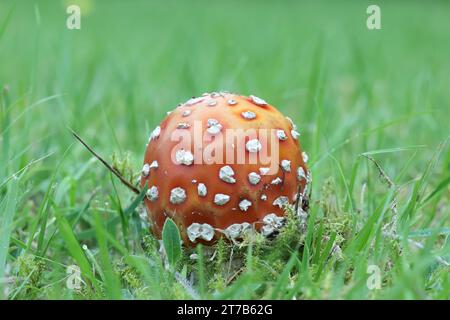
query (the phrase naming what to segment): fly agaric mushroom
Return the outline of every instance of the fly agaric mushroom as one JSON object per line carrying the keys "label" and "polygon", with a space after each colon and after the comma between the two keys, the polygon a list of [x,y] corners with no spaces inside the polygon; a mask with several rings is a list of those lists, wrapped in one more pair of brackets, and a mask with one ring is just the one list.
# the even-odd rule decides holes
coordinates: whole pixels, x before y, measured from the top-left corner
{"label": "fly agaric mushroom", "polygon": [[[290,118],[286,117],[274,107],[262,99],[254,96],[247,97],[226,92],[207,93],[181,104],[162,121],[151,134],[145,155],[141,178],[141,187],[149,183],[145,202],[154,234],[160,238],[165,220],[169,217],[173,219],[179,227],[185,245],[193,245],[200,243],[208,244],[223,236],[233,241],[240,238],[249,230],[258,231],[267,236],[279,230],[284,220],[284,206],[295,202],[299,190],[304,194],[310,176],[306,166],[308,156],[300,148],[297,128]],[[257,132],[252,136],[243,135],[243,141],[225,139],[229,131],[234,132]],[[258,157],[261,153],[270,154],[271,160],[277,163],[272,167]],[[189,137],[183,146],[180,142],[181,137]],[[244,156],[245,161],[237,162],[239,154]],[[233,161],[227,161],[224,156],[233,155]],[[221,153],[222,148],[222,158],[216,156]],[[216,150],[208,154],[208,150]],[[253,162],[249,160],[253,154]]]}

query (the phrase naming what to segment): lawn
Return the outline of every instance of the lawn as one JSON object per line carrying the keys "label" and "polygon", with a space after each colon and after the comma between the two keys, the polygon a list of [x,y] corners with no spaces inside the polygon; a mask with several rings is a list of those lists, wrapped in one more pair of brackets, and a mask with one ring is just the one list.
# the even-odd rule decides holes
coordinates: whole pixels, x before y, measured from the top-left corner
{"label": "lawn", "polygon": [[[0,1],[0,299],[211,299],[450,299],[450,154],[449,150],[450,74],[450,4],[444,1],[380,1],[382,30],[369,30],[366,25],[368,1],[203,1],[42,1]],[[221,241],[212,247],[183,248],[180,258],[168,264],[146,222],[144,208],[138,199],[72,136],[72,129],[134,184],[140,173],[147,140],[154,127],[179,103],[191,97],[222,89],[247,95],[261,96],[294,120],[301,132],[301,147],[308,152],[313,181],[308,213],[300,222],[288,207],[288,222],[277,238],[269,240],[256,236],[234,245]],[[81,30],[68,30],[66,6],[75,3],[81,7]]]}

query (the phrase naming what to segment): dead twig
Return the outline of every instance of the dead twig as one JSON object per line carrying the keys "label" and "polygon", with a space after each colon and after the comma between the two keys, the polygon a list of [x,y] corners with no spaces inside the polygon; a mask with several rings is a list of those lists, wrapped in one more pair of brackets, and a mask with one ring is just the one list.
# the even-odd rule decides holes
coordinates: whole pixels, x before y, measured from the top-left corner
{"label": "dead twig", "polygon": [[365,154],[362,154],[362,156],[366,158],[372,162],[373,163],[374,163],[378,170],[380,175],[387,183],[389,187],[390,188],[395,186],[394,182],[392,181],[382,168],[375,159]]}
{"label": "dead twig", "polygon": [[140,191],[122,176],[120,172],[109,164],[99,155],[76,133],[71,129],[69,127],[69,129],[74,137],[96,158],[111,172],[127,187],[134,193],[139,195]]}

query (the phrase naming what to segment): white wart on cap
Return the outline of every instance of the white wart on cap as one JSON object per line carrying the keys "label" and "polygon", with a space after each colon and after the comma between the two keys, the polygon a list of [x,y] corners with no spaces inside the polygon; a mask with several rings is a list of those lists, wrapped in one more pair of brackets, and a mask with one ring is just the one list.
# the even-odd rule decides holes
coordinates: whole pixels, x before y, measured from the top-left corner
{"label": "white wart on cap", "polygon": [[170,195],[170,202],[173,204],[179,204],[183,203],[186,199],[186,192],[183,188],[179,187],[175,187],[177,188],[172,189]]}
{"label": "white wart on cap", "polygon": [[230,201],[230,196],[225,194],[219,194],[221,193],[214,195],[214,202],[215,204],[220,206],[224,205]]}
{"label": "white wart on cap", "polygon": [[234,179],[234,174],[235,174],[233,170],[230,166],[226,165],[228,166],[223,166],[219,171],[219,178],[223,181],[227,182],[228,183],[235,183],[236,181],[235,177]]}
{"label": "white wart on cap", "polygon": [[257,139],[250,139],[246,144],[246,148],[250,153],[254,153],[259,152],[262,148],[262,146],[259,140]]}

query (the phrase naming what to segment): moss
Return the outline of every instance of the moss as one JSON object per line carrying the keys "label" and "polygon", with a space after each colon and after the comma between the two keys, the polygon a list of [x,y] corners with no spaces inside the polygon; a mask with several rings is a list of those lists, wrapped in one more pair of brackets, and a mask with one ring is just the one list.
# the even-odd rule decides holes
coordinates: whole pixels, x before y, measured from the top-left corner
{"label": "moss", "polygon": [[[279,278],[292,254],[296,252],[301,263],[306,236],[306,226],[310,217],[308,212],[304,211],[300,218],[292,205],[285,208],[286,216],[285,224],[279,233],[268,239],[259,233],[251,232],[245,234],[244,239],[239,243],[233,243],[221,238],[212,247],[204,247],[202,251],[204,264],[203,273],[205,284],[209,292],[221,292],[238,279],[241,274],[250,272],[255,279],[262,283],[254,292],[255,297],[270,297],[271,284]],[[336,233],[336,238],[328,260],[332,266],[340,261],[342,253],[340,249],[351,230],[351,216],[338,205],[333,180],[329,179],[321,191],[321,200],[317,201],[316,206],[319,211],[313,224],[312,241],[308,264],[308,277],[314,277],[320,268],[313,259],[315,253],[321,255],[331,234]],[[182,258],[176,270],[183,269],[183,276],[194,274],[194,286],[198,286],[198,261],[195,257],[191,259],[191,254],[198,255],[197,249],[185,248]],[[145,236],[142,241],[142,245],[147,255],[155,257],[159,255],[158,251],[159,245],[158,241],[152,236]],[[189,298],[184,287],[177,282],[167,288],[167,296],[175,298]],[[123,276],[128,285],[133,288],[139,287],[140,283],[133,273],[128,270]],[[297,280],[303,278],[298,275],[299,267],[294,265],[289,285],[294,286]],[[324,283],[324,289],[330,290],[332,278],[328,278]],[[304,293],[299,297],[313,296],[314,292]],[[317,248],[321,251],[316,253]]]}
{"label": "moss", "polygon": [[131,158],[130,153],[131,152],[126,152],[123,154],[113,153],[112,158],[112,167],[116,169],[125,179],[133,184],[136,179],[138,175],[134,173],[133,165],[132,164],[130,158]]}
{"label": "moss", "polygon": [[223,290],[226,286],[226,281],[224,272],[224,268],[225,262],[229,253],[229,246],[225,243],[224,239],[220,238],[215,247],[214,271],[214,274],[209,287],[214,290],[219,290],[217,291]]}
{"label": "moss", "polygon": [[144,299],[150,296],[139,274],[136,269],[128,265],[121,259],[114,267],[114,271],[118,274],[121,280],[123,285],[128,289],[131,296],[140,299]]}
{"label": "moss", "polygon": [[170,289],[170,297],[171,299],[180,300],[184,300],[189,299],[192,297],[188,294],[187,294],[186,290],[180,283],[176,282],[174,282]]}
{"label": "moss", "polygon": [[33,255],[29,254],[24,254],[19,256],[16,262],[17,266],[17,271],[18,281],[16,285],[19,289],[22,285],[23,286],[20,292],[18,292],[17,298],[24,296],[28,298],[37,298],[41,287],[41,279],[46,267],[45,262]]}
{"label": "moss", "polygon": [[157,251],[158,253],[159,245],[159,244],[155,237],[151,235],[145,235],[142,239],[141,243],[141,247],[142,247],[144,251],[147,256],[154,256]]}

